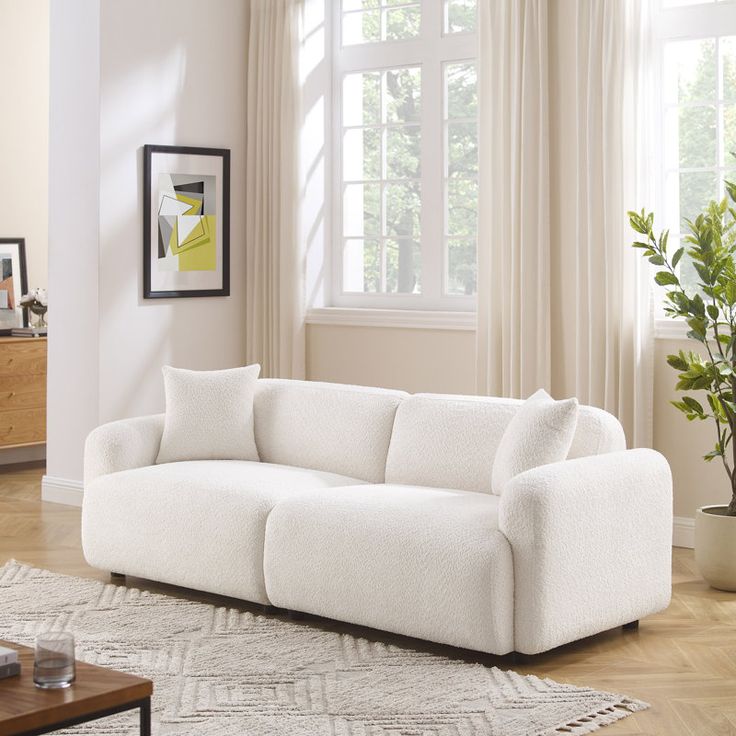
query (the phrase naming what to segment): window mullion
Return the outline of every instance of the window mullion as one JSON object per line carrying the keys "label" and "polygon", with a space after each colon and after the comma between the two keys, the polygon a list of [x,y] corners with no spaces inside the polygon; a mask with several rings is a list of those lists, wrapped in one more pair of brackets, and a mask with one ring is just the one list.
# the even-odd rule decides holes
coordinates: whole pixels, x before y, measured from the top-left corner
{"label": "window mullion", "polygon": [[[444,142],[443,137],[443,117],[442,108],[443,94],[442,63],[436,54],[429,54],[425,57],[422,69],[421,148],[421,198],[422,202],[421,221],[422,292],[429,299],[440,299],[443,295],[444,248],[443,161]],[[428,46],[433,46],[431,39],[440,39],[442,33],[443,3],[436,0],[424,0],[422,8],[422,30],[423,38]]]}

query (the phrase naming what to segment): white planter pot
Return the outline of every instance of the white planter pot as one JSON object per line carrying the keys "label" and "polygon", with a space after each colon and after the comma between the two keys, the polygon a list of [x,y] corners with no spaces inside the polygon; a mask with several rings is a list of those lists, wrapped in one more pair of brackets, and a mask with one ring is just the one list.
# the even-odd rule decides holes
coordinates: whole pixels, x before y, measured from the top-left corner
{"label": "white planter pot", "polygon": [[695,558],[698,569],[707,582],[714,588],[729,591],[736,591],[736,517],[725,515],[726,506],[720,505],[699,507],[695,515]]}

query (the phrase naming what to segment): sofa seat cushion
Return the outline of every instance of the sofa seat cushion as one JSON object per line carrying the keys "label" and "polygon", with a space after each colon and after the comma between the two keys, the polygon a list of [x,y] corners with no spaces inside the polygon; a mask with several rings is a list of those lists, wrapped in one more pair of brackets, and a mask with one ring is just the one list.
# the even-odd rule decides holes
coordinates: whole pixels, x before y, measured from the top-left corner
{"label": "sofa seat cushion", "polygon": [[511,550],[504,535],[498,530],[498,498],[493,495],[424,487],[381,484],[322,490],[288,497],[274,507],[267,522],[264,561],[267,595],[275,605],[434,641],[499,654],[513,650],[513,578]]}
{"label": "sofa seat cushion", "polygon": [[192,461],[145,467],[101,476],[86,487],[82,520],[83,547],[87,561],[95,567],[262,603],[268,603],[263,576],[263,551],[266,520],[273,506],[281,500],[316,489],[360,483],[357,479],[325,472],[249,461]]}

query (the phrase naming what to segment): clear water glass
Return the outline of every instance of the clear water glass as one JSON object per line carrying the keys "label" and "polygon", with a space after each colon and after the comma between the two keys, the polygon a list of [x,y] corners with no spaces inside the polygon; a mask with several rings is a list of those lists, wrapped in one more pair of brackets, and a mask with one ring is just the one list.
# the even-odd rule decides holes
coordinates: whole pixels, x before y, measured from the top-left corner
{"label": "clear water glass", "polygon": [[75,681],[75,651],[74,638],[71,633],[62,631],[41,633],[36,638],[33,679],[36,686],[45,689],[68,688]]}

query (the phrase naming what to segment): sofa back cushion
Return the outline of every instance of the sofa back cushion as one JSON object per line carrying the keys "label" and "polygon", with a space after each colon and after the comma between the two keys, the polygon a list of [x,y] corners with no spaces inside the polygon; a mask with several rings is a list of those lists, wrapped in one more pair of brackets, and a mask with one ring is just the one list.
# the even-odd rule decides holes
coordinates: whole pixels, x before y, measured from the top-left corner
{"label": "sofa back cushion", "polygon": [[[505,428],[523,402],[519,400],[484,397],[417,394],[404,400],[397,411],[386,467],[386,483],[419,485],[491,493],[491,480],[494,457]],[[624,431],[617,419],[603,410],[581,405],[578,412],[577,427],[568,459],[626,449]]]}
{"label": "sofa back cushion", "polygon": [[407,396],[404,392],[337,384],[275,379],[260,379],[257,384],[254,406],[256,443],[261,461],[301,467],[341,474],[373,483],[384,483],[386,460],[396,410],[403,398]]}

